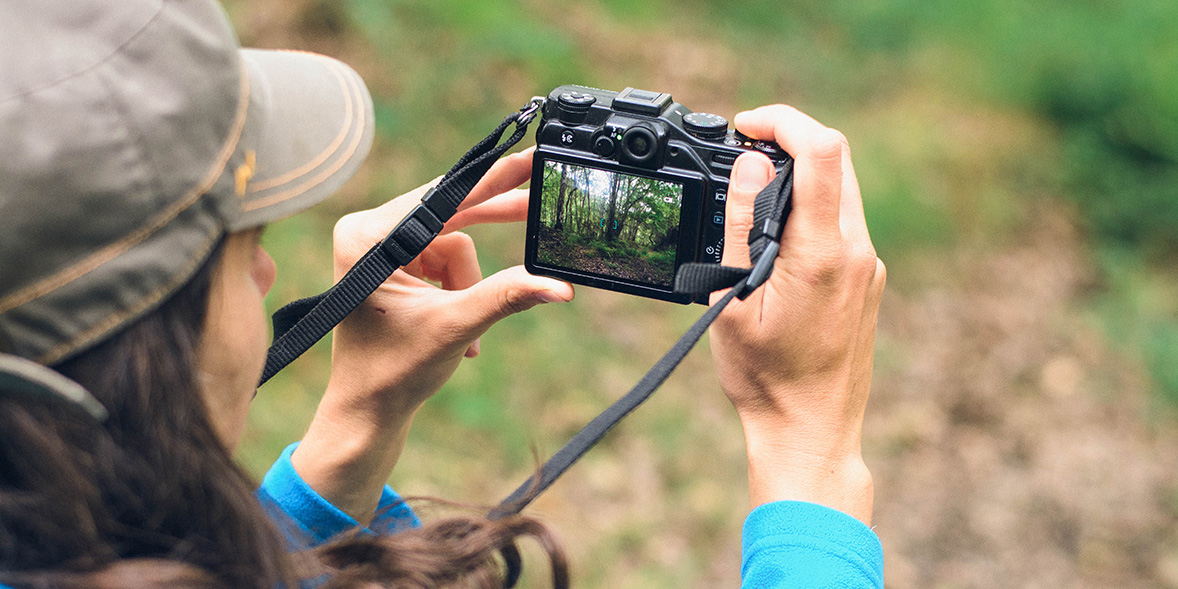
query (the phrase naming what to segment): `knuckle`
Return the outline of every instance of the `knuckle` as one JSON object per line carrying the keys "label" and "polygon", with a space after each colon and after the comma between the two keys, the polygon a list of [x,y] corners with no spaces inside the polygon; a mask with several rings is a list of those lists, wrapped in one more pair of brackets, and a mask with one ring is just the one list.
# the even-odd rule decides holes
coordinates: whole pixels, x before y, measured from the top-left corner
{"label": "knuckle", "polygon": [[807,282],[813,285],[822,286],[838,283],[845,274],[848,254],[843,248],[828,245],[813,248],[809,257],[810,262],[805,269]]}
{"label": "knuckle", "polygon": [[[746,211],[740,212],[732,211],[724,221],[724,227],[726,234],[734,239],[741,240],[746,239],[753,226],[753,217]],[[726,239],[725,247],[730,247],[733,243]]]}
{"label": "knuckle", "polygon": [[507,288],[499,291],[497,304],[501,315],[504,316],[519,313],[528,309],[532,306],[531,300],[522,290],[515,288]]}
{"label": "knuckle", "polygon": [[473,239],[470,235],[460,231],[456,231],[451,234],[457,248],[461,250],[475,250],[475,244]]}
{"label": "knuckle", "polygon": [[885,263],[881,259],[877,258],[875,260],[875,271],[872,277],[872,285],[877,293],[881,293],[886,285],[887,271]]}
{"label": "knuckle", "polygon": [[849,144],[847,139],[844,134],[834,129],[826,128],[814,137],[809,147],[809,153],[813,158],[821,160],[842,159],[844,152],[849,152]]}
{"label": "knuckle", "polygon": [[856,248],[851,254],[849,262],[851,272],[856,276],[863,277],[870,281],[876,272],[878,259],[873,248],[870,247]]}
{"label": "knuckle", "polygon": [[794,108],[788,105],[781,103],[777,103],[775,104],[767,105],[757,110],[763,110],[766,114],[775,117],[791,116],[797,114],[798,111]]}
{"label": "knuckle", "polygon": [[446,345],[465,340],[470,329],[470,317],[467,313],[450,312],[446,313],[437,313],[430,328],[431,337],[436,341]]}
{"label": "knuckle", "polygon": [[857,284],[874,284],[879,262],[873,247],[851,247],[843,243],[833,241],[826,243],[817,243],[810,249],[809,262],[805,267],[807,281],[815,285],[830,285],[842,283]]}
{"label": "knuckle", "polygon": [[350,213],[341,217],[335,224],[333,228],[333,240],[337,242],[349,236],[355,232],[358,226],[361,221],[357,213]]}

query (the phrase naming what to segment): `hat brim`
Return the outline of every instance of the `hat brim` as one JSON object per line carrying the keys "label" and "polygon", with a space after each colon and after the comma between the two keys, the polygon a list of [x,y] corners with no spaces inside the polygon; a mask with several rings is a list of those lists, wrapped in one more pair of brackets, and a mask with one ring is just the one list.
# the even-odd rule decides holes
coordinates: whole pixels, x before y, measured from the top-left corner
{"label": "hat brim", "polygon": [[15,356],[0,353],[0,394],[14,394],[46,400],[64,401],[84,411],[99,421],[105,420],[107,416],[106,408],[78,383],[51,369],[29,360]]}
{"label": "hat brim", "polygon": [[236,216],[228,220],[228,230],[232,232],[265,224],[301,211],[321,201],[341,187],[355,172],[369,153],[374,135],[374,120],[372,99],[362,79],[353,69],[338,60],[318,54],[298,51],[242,49],[240,53],[249,79],[249,105],[237,152],[244,155],[245,167],[226,171],[234,174],[240,209]]}

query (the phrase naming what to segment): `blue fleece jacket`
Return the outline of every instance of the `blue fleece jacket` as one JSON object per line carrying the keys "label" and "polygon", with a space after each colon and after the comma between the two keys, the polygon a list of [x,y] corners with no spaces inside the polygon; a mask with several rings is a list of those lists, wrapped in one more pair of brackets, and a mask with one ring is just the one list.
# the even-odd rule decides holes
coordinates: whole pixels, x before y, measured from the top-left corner
{"label": "blue fleece jacket", "polygon": [[[743,528],[742,587],[748,589],[800,587],[813,588],[821,587],[840,588],[883,587],[883,560],[880,542],[875,533],[858,520],[837,510],[806,502],[780,501],[758,506],[747,517]],[[357,526],[357,522],[317,494],[296,473],[290,461],[294,445],[288,447],[263,480],[258,496],[267,510],[284,529],[294,548],[310,548]],[[391,488],[385,486],[377,516],[366,530],[372,533],[391,533],[419,526],[420,521]]]}
{"label": "blue fleece jacket", "polygon": [[[881,544],[873,531],[857,520],[839,511],[806,502],[780,501],[756,507],[747,517],[743,528],[742,589],[794,588],[883,588],[883,561]],[[306,484],[296,472],[290,459],[296,444],[287,448],[265,476],[257,495],[262,505],[284,532],[292,550],[312,548],[358,526],[358,522],[323,498]],[[419,519],[392,489],[385,486],[376,516],[363,533],[389,534],[421,526]],[[1,583],[0,589],[11,589]]]}

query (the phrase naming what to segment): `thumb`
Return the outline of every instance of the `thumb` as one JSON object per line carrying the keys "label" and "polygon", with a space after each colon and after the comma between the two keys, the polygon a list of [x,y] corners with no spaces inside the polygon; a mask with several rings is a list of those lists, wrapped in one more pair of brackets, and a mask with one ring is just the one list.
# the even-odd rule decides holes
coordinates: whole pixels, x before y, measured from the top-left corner
{"label": "thumb", "polygon": [[746,267],[750,265],[749,252],[747,240],[754,223],[754,204],[756,196],[775,176],[775,170],[769,159],[762,154],[750,152],[740,155],[735,164],[732,172],[725,205],[724,245],[721,263],[732,267]]}
{"label": "thumb", "polygon": [[520,265],[497,272],[464,290],[452,292],[458,298],[453,307],[461,312],[465,319],[462,323],[466,328],[469,339],[478,337],[498,321],[510,315],[524,311],[542,303],[571,301],[575,295],[572,286],[562,281],[530,274]]}

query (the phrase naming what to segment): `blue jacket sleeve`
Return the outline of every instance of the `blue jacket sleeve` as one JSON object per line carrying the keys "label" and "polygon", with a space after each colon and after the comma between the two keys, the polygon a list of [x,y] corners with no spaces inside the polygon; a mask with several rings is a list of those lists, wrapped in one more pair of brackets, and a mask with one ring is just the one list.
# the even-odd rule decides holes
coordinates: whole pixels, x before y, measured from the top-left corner
{"label": "blue jacket sleeve", "polygon": [[308,549],[324,543],[341,533],[360,528],[362,533],[389,534],[421,526],[420,521],[406,503],[389,487],[385,485],[374,520],[365,528],[361,528],[358,522],[315,492],[295,471],[290,458],[298,443],[288,446],[266,475],[256,494],[263,508],[280,527],[292,550]]}
{"label": "blue jacket sleeve", "polygon": [[747,517],[743,528],[742,589],[754,589],[806,587],[825,588],[883,588],[883,560],[881,543],[874,532],[857,519],[836,510],[810,503],[791,501],[779,501],[757,506]]}

